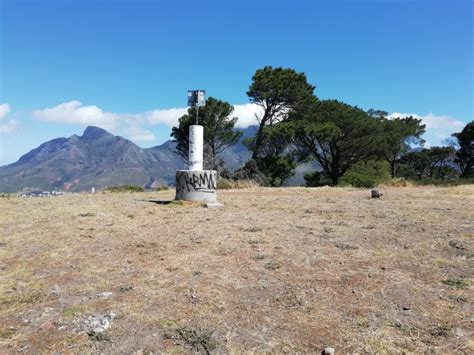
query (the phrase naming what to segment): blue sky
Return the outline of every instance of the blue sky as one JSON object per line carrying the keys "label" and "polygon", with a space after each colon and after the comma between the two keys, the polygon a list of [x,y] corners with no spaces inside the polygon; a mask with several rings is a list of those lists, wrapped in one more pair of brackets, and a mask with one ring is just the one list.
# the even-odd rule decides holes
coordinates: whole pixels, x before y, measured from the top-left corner
{"label": "blue sky", "polygon": [[170,128],[184,111],[187,89],[204,88],[208,94],[234,104],[241,127],[251,123],[254,108],[249,105],[246,93],[255,70],[266,65],[290,67],[306,74],[318,97],[336,99],[367,109],[376,108],[400,115],[417,114],[428,126],[426,137],[429,144],[435,145],[473,119],[473,4],[471,0],[325,0],[221,1],[81,0],[0,0],[0,165],[14,162],[23,154],[45,141],[58,137],[81,133],[87,124],[95,124],[131,139],[142,147],[157,145],[169,138]]}

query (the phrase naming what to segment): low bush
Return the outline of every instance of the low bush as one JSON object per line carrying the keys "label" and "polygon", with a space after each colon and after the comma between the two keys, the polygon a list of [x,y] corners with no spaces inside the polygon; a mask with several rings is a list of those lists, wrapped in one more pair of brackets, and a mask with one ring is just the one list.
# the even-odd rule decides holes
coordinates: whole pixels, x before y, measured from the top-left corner
{"label": "low bush", "polygon": [[383,182],[390,180],[389,163],[382,161],[368,161],[366,162],[360,162],[356,164],[347,171],[340,180],[339,184],[343,186],[346,185],[350,185],[354,187],[365,188],[370,188],[374,187]]}
{"label": "low bush", "polygon": [[238,180],[222,179],[222,178],[217,181],[217,189],[241,189],[255,187],[259,186],[255,181],[249,180]]}
{"label": "low bush", "polygon": [[331,185],[331,180],[326,177],[322,171],[317,171],[315,172],[309,172],[304,175],[305,185],[307,187],[315,187],[322,186]]}
{"label": "low bush", "polygon": [[394,178],[387,181],[384,181],[383,184],[384,186],[393,187],[409,187],[414,185],[412,181],[404,178]]}
{"label": "low bush", "polygon": [[138,185],[117,185],[119,186],[114,186],[106,188],[105,191],[108,192],[118,193],[127,192],[143,192],[145,191],[143,187]]}
{"label": "low bush", "polygon": [[233,187],[233,181],[228,179],[222,178],[217,181],[217,189],[232,189]]}
{"label": "low bush", "polygon": [[454,186],[465,185],[474,184],[474,178],[470,178],[466,179],[462,178],[450,180],[433,179],[425,178],[426,179],[416,180],[411,181],[416,185],[425,185],[446,186]]}

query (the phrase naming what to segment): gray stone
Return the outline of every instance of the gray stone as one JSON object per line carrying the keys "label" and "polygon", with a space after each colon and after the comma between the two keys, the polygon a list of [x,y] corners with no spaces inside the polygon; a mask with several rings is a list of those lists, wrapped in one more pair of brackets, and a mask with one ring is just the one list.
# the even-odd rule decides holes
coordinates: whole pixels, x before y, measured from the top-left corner
{"label": "gray stone", "polygon": [[335,349],[330,347],[326,347],[322,352],[322,355],[334,355],[335,353]]}
{"label": "gray stone", "polygon": [[374,189],[372,190],[371,191],[371,197],[374,198],[379,198],[384,195],[382,193],[381,194],[379,190],[375,189]]}
{"label": "gray stone", "polygon": [[93,315],[89,316],[85,322],[85,326],[88,332],[92,332],[95,334],[103,332],[107,330],[110,326],[112,321],[116,318],[116,314],[114,313],[108,313],[110,314],[100,315]]}
{"label": "gray stone", "polygon": [[204,202],[203,207],[208,208],[214,208],[219,209],[224,207],[224,205],[220,203],[216,202],[217,203],[205,203]]}
{"label": "gray stone", "polygon": [[216,190],[217,176],[217,172],[213,170],[203,170],[199,171],[183,170],[178,170],[176,173],[176,200],[198,201],[212,203],[217,203],[217,194]]}

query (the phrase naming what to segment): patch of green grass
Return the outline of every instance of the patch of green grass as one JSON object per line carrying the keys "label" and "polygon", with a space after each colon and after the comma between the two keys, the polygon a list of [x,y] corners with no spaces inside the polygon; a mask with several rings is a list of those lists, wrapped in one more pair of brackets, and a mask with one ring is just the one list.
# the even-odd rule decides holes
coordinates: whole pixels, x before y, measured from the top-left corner
{"label": "patch of green grass", "polygon": [[174,334],[165,333],[165,338],[176,339],[182,342],[189,347],[194,351],[201,352],[208,354],[217,347],[216,341],[212,337],[214,330],[196,329],[184,326],[174,329]]}
{"label": "patch of green grass", "polygon": [[264,267],[269,270],[276,270],[280,268],[281,267],[280,263],[279,263],[275,261],[267,261],[269,262],[265,263]]}
{"label": "patch of green grass", "polygon": [[451,286],[455,288],[465,288],[469,285],[461,278],[452,277],[441,281],[444,285]]}
{"label": "patch of green grass", "polygon": [[244,231],[247,232],[251,232],[253,233],[262,231],[262,228],[254,226],[254,227],[245,228]]}
{"label": "patch of green grass", "polygon": [[0,327],[0,339],[9,339],[13,337],[16,331],[13,327],[1,326]]}
{"label": "patch of green grass", "polygon": [[430,330],[430,334],[434,337],[448,337],[450,330],[451,332],[451,327],[446,325],[437,325]]}
{"label": "patch of green grass", "polygon": [[7,295],[0,295],[0,304],[11,306],[27,304],[33,304],[37,302],[42,298],[42,294],[38,292],[35,292],[31,293],[26,293]]}
{"label": "patch of green grass", "polygon": [[88,212],[86,213],[80,213],[79,216],[82,217],[92,217],[96,215],[93,213]]}
{"label": "patch of green grass", "polygon": [[143,187],[138,185],[120,185],[116,186],[108,187],[105,191],[114,193],[133,192],[143,192],[145,191]]}
{"label": "patch of green grass", "polygon": [[78,315],[83,314],[87,312],[88,308],[86,305],[80,304],[75,304],[77,305],[72,305],[62,311],[62,315],[66,317],[74,317]]}

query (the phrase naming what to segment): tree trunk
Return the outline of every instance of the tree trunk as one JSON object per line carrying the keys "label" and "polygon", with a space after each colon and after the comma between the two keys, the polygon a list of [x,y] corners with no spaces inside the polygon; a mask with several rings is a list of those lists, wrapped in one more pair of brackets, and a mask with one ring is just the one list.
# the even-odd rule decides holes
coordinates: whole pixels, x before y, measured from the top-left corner
{"label": "tree trunk", "polygon": [[393,161],[390,161],[391,177],[394,178],[395,178],[395,160],[391,160]]}
{"label": "tree trunk", "polygon": [[259,128],[255,137],[255,143],[254,148],[252,154],[252,158],[253,160],[257,159],[258,156],[258,152],[263,139],[263,127],[264,129],[266,119],[265,118],[266,115],[265,114],[260,123]]}
{"label": "tree trunk", "polygon": [[334,186],[336,186],[338,183],[339,177],[337,173],[337,171],[332,171],[331,174],[331,179]]}

